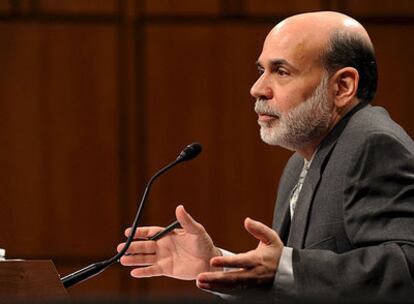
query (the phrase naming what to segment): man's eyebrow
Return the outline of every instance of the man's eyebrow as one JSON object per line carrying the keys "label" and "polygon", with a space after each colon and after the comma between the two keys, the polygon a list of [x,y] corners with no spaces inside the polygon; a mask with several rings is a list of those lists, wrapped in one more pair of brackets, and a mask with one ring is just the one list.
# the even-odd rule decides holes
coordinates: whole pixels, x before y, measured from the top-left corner
{"label": "man's eyebrow", "polygon": [[270,61],[271,65],[276,66],[282,65],[286,65],[291,66],[291,64],[289,64],[287,60],[283,59],[274,59]]}
{"label": "man's eyebrow", "polygon": [[[281,59],[277,58],[278,59],[274,59],[270,60],[270,64],[272,68],[273,67],[284,65],[291,68],[291,69],[296,70],[297,70],[293,65],[286,60],[285,59]],[[260,62],[259,59],[256,63],[257,67],[259,68],[263,68],[263,66]]]}
{"label": "man's eyebrow", "polygon": [[256,66],[259,68],[263,68],[262,64],[259,62],[259,60],[256,61]]}

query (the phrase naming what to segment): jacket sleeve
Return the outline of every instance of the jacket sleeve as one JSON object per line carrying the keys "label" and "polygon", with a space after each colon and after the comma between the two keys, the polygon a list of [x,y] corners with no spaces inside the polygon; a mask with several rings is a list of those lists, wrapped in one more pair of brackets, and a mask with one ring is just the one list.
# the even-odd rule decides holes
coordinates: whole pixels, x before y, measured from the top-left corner
{"label": "jacket sleeve", "polygon": [[343,192],[342,201],[344,223],[347,235],[353,246],[352,250],[342,253],[337,253],[328,250],[294,249],[292,257],[296,293],[304,297],[314,296],[318,298],[327,296],[336,297],[355,297],[372,296],[380,298],[398,295],[412,294],[414,290],[413,276],[414,272],[414,162],[413,149],[411,141],[384,134],[371,134],[365,144],[348,158],[349,162],[347,172],[343,177],[342,187],[337,190]]}

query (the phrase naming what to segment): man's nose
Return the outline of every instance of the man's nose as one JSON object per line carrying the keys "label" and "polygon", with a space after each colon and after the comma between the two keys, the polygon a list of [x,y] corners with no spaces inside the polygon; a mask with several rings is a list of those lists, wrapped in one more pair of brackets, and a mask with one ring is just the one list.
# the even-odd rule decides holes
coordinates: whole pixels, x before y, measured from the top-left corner
{"label": "man's nose", "polygon": [[268,83],[267,79],[265,78],[265,74],[262,74],[252,86],[250,90],[250,94],[256,99],[260,98],[265,99],[270,99],[273,97],[273,93],[271,88]]}

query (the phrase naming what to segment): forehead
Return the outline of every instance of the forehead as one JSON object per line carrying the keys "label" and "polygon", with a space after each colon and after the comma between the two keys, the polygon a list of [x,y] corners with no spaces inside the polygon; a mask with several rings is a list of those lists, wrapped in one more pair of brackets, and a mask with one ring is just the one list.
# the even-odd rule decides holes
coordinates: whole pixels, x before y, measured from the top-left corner
{"label": "forehead", "polygon": [[276,26],[268,35],[265,40],[261,54],[259,58],[259,63],[265,65],[272,61],[281,59],[286,61],[293,66],[301,70],[308,69],[315,66],[320,66],[320,55],[324,45],[324,40],[315,33],[301,29],[290,28],[289,30],[279,29]]}

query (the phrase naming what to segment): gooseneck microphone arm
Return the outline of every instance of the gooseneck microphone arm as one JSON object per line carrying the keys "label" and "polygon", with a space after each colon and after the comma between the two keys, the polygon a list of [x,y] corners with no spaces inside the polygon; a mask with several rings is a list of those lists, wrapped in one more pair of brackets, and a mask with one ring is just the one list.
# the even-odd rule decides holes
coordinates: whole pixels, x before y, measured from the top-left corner
{"label": "gooseneck microphone arm", "polygon": [[131,228],[131,232],[126,241],[123,248],[115,255],[109,259],[91,264],[81,269],[61,278],[61,281],[66,288],[88,279],[102,272],[110,266],[115,263],[125,254],[133,240],[139,223],[143,213],[143,209],[152,184],[158,177],[179,163],[192,159],[200,153],[202,149],[201,145],[196,142],[185,147],[176,159],[153,175],[147,184],[145,189],[137,212]]}

